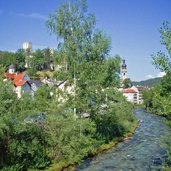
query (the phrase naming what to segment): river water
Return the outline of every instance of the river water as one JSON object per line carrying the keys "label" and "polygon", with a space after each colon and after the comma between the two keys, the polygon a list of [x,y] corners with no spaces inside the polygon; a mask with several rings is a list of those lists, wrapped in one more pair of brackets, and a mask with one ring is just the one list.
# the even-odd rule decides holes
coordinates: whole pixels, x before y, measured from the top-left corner
{"label": "river water", "polygon": [[118,145],[103,153],[98,155],[90,160],[90,159],[85,160],[81,165],[77,167],[76,171],[154,171],[152,170],[162,171],[162,165],[164,161],[167,157],[166,153],[163,147],[165,140],[171,138],[171,129],[164,122],[164,118],[148,113],[142,109],[135,109],[135,115],[140,122],[140,126],[136,130],[134,136],[130,139],[118,144]]}

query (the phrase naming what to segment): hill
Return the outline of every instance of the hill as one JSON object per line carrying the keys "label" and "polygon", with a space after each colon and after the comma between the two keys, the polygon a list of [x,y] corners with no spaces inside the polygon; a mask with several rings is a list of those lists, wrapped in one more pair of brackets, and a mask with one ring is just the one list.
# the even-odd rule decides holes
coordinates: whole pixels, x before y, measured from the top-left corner
{"label": "hill", "polygon": [[155,78],[150,79],[146,80],[137,82],[139,81],[132,81],[132,84],[136,86],[137,85],[146,86],[151,87],[159,83],[160,83],[160,82],[162,78],[160,77]]}

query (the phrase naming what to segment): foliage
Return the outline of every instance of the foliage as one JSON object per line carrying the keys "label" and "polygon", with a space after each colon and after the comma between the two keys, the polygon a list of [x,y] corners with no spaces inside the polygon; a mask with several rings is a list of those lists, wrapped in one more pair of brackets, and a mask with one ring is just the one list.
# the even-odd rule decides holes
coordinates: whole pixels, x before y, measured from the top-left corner
{"label": "foliage", "polygon": [[80,65],[86,62],[96,61],[99,62],[104,60],[107,56],[109,52],[110,48],[110,39],[105,36],[101,31],[95,29],[95,16],[92,14],[87,14],[87,9],[86,4],[84,0],[74,1],[70,3],[69,1],[65,3],[52,15],[51,15],[49,20],[47,24],[52,33],[55,33],[59,41],[58,44],[59,44],[58,53],[56,61],[64,65],[70,77],[73,78],[75,74],[78,74],[81,69]]}
{"label": "foliage", "polygon": [[[16,95],[12,91],[12,87],[5,83],[1,79],[0,84],[1,84],[0,91],[1,96],[0,116],[1,114],[0,121],[0,160],[0,169],[6,170],[15,169],[21,170],[25,170],[29,167],[36,168],[42,168],[47,166],[50,163],[46,150],[45,136],[46,137],[45,133],[40,125],[33,124],[27,124],[23,121],[25,117],[31,114],[35,111],[34,106],[36,103],[29,98],[24,97],[21,99],[17,99]],[[37,110],[40,108],[36,109]]]}
{"label": "foliage", "polygon": [[15,52],[1,52],[0,50],[0,64],[6,67],[6,68],[12,64],[14,64],[16,68],[17,71],[22,71],[26,68],[24,67],[25,65],[25,58],[24,51],[21,49],[18,50],[18,51],[14,53]]}
{"label": "foliage", "polygon": [[[168,119],[170,119],[171,111],[170,104],[171,92],[170,94],[171,86],[170,88],[171,81],[170,77],[171,75],[170,71],[171,65],[170,66],[171,60],[170,62],[171,58],[171,30],[168,22],[164,22],[162,27],[160,29],[161,38],[161,42],[165,47],[168,53],[168,55],[163,54],[165,53],[160,52],[156,55],[153,55],[153,64],[159,69],[166,72],[166,76],[165,76],[161,79],[161,83],[152,90],[152,93],[149,93],[149,95],[144,96],[145,99],[147,103],[150,103],[150,106],[148,105],[146,106],[150,107],[150,110],[151,110],[158,114],[165,115],[166,115]],[[147,94],[149,92],[145,93]]]}
{"label": "foliage", "polygon": [[7,67],[13,63],[15,63],[16,59],[15,58],[15,54],[11,52],[4,52],[0,51],[0,64],[6,67]]}
{"label": "foliage", "polygon": [[49,116],[48,119],[48,123],[46,129],[48,130],[50,147],[49,149],[50,157],[57,162],[62,161],[73,163],[76,162],[80,162],[83,157],[86,156],[91,149],[93,141],[92,137],[91,139],[91,134],[95,131],[95,126],[91,120],[87,119],[88,120],[82,119],[76,119],[73,114],[74,113],[69,113],[71,112],[66,110],[62,112],[64,113],[55,113]]}
{"label": "foliage", "polygon": [[130,79],[131,78],[127,78],[122,82],[124,90],[126,88],[132,87],[132,83]]}
{"label": "foliage", "polygon": [[23,49],[19,49],[15,54],[15,58],[16,60],[14,64],[15,64],[16,68],[17,71],[21,71],[22,72],[25,68],[25,57],[24,50]]}
{"label": "foliage", "polygon": [[[25,94],[21,99],[17,99],[15,94],[11,92],[12,86],[6,86],[8,82],[5,83],[1,81],[0,91],[2,99],[0,109],[1,113],[0,122],[0,141],[1,149],[0,157],[1,159],[0,168],[4,170],[26,170],[29,168],[37,168],[41,169],[49,166],[50,163],[54,162],[58,163],[63,162],[70,164],[75,162],[79,163],[86,156],[90,153],[92,149],[99,146],[104,142],[108,142],[118,136],[122,136],[124,133],[129,131],[134,119],[132,113],[132,109],[120,93],[115,92],[112,88],[101,89],[99,83],[103,83],[103,79],[100,81],[95,80],[92,84],[88,83],[89,87],[84,88],[83,83],[83,77],[78,82],[80,89],[75,97],[69,95],[67,103],[61,104],[58,103],[54,93],[52,97],[49,92],[53,90],[45,86],[38,89],[34,97]],[[27,123],[23,119],[40,111],[46,112],[46,119],[44,123],[35,122]],[[88,120],[82,117],[82,112],[90,112],[91,116]],[[106,103],[110,107],[106,110],[102,105]],[[77,118],[74,114],[74,106],[77,110]],[[92,87],[94,83],[98,89]],[[105,64],[100,67],[106,67]]]}
{"label": "foliage", "polygon": [[158,114],[167,116],[169,119],[171,114],[170,102],[171,98],[170,87],[171,82],[170,78],[170,74],[167,74],[167,75],[163,77],[160,84],[151,89],[147,90],[146,89],[143,93],[144,104],[145,104],[147,109],[150,110],[155,113]]}
{"label": "foliage", "polygon": [[153,60],[153,64],[154,64],[156,68],[160,69],[162,71],[167,72],[165,73],[171,72],[171,28],[169,26],[169,22],[164,22],[163,25],[164,26],[160,28],[161,40],[161,42],[165,47],[167,51],[167,56],[164,52],[160,51],[155,55],[154,53],[152,56]]}
{"label": "foliage", "polygon": [[55,53],[55,51],[53,51],[49,48],[45,48],[47,49],[43,49],[45,61],[44,65],[45,69],[50,69],[48,70],[52,69],[50,67],[50,65],[53,61],[53,57]]}
{"label": "foliage", "polygon": [[[60,69],[53,74],[53,77],[65,84],[62,91],[55,86],[49,87],[45,85],[38,89],[33,97],[25,93],[19,100],[13,92],[9,82],[4,83],[0,79],[0,92],[2,100],[0,106],[0,146],[2,149],[0,152],[0,168],[5,170],[9,169],[24,170],[31,168],[43,169],[48,167],[52,163],[65,163],[69,164],[81,162],[84,157],[89,155],[93,149],[116,138],[121,136],[130,131],[135,122],[134,116],[132,112],[132,105],[126,101],[122,94],[116,90],[120,83],[119,72],[120,74],[120,57],[110,57],[109,53],[111,40],[103,33],[95,28],[95,16],[91,14],[87,14],[86,2],[83,0],[74,0],[72,3],[66,2],[49,18],[48,25],[51,30],[59,39],[57,52],[51,58],[49,50],[42,51],[38,50],[32,54],[34,57],[30,59],[32,67],[30,71],[47,69],[46,63],[50,63],[52,59],[59,63]],[[46,116],[44,121],[34,120],[26,122],[26,118],[30,117],[42,111]],[[83,113],[89,113],[89,118],[84,117]],[[59,103],[59,96],[64,97],[62,102]]]}
{"label": "foliage", "polygon": [[30,58],[30,63],[31,67],[36,69],[37,70],[42,70],[43,69],[46,62],[44,56],[43,52],[42,51],[38,49],[38,51],[37,49],[34,53],[34,57]]}
{"label": "foliage", "polygon": [[135,122],[135,119],[132,112],[132,106],[128,103],[125,100],[121,94],[117,92],[111,90],[107,90],[105,95],[105,99],[107,94],[107,98],[104,102],[104,99],[103,101],[98,109],[98,113],[92,115],[92,120],[96,123],[97,127],[97,131],[96,135],[95,135],[97,139],[101,139],[108,143],[109,142],[115,138],[118,137],[122,137],[124,134],[129,132],[132,124]]}
{"label": "foliage", "polygon": [[[164,26],[160,28],[161,38],[161,42],[165,47],[167,51],[167,55],[161,51],[159,52],[155,55],[154,54],[152,55],[153,61],[154,66],[162,71],[166,72],[166,76],[164,76],[161,80],[160,84],[149,90],[143,93],[144,99],[145,104],[147,109],[159,115],[161,115],[165,116],[168,120],[168,126],[171,122],[171,75],[171,29],[168,22],[164,22],[163,25]],[[170,171],[170,163],[171,149],[167,147],[168,160],[166,164],[167,166],[166,170],[169,169]]]}

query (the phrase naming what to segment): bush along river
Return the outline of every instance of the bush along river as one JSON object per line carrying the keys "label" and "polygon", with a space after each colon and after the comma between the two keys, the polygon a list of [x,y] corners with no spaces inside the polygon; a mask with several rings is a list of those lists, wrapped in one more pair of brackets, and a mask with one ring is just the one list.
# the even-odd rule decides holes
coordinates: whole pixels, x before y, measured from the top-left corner
{"label": "bush along river", "polygon": [[77,171],[116,171],[151,171],[156,170],[158,171],[163,170],[163,164],[167,158],[167,154],[164,148],[164,144],[165,140],[171,138],[171,128],[166,125],[164,121],[165,119],[162,117],[151,114],[142,109],[135,109],[135,115],[140,122],[139,127],[135,131],[134,136],[130,139],[120,143],[116,146],[105,152],[96,156],[95,158],[85,160],[81,165],[76,168]]}

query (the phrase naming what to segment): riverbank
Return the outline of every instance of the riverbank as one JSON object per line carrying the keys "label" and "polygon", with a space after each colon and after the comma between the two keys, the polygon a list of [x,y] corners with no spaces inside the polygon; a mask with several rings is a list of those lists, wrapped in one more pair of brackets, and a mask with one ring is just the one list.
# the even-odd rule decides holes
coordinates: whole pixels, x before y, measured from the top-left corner
{"label": "riverbank", "polygon": [[110,149],[104,153],[98,155],[94,157],[90,160],[86,160],[80,165],[75,169],[78,171],[101,170],[130,170],[134,171],[141,170],[164,170],[164,166],[167,159],[167,155],[166,151],[169,148],[165,148],[165,144],[166,146],[168,142],[162,141],[166,139],[170,142],[171,133],[171,129],[164,123],[165,119],[159,116],[149,113],[142,109],[136,108],[135,111],[135,115],[138,120],[140,120],[140,126],[136,129],[134,134],[130,140],[127,140],[120,143],[115,147]]}
{"label": "riverbank", "polygon": [[[123,137],[115,138],[114,140],[107,144],[104,144],[97,148],[93,149],[91,153],[82,160],[90,159],[101,153],[105,152],[107,150],[112,149],[110,148],[114,147],[121,142],[125,141],[123,140],[131,139],[131,138],[134,134],[137,127],[139,127],[139,123],[140,123],[139,121],[135,121],[131,128],[129,133],[126,133]],[[60,170],[67,171],[71,171],[75,170],[78,165],[78,163],[74,163],[58,162],[60,163],[55,163],[51,165],[48,169],[45,170],[48,171],[62,171]],[[28,170],[31,171],[37,171],[35,170]]]}

